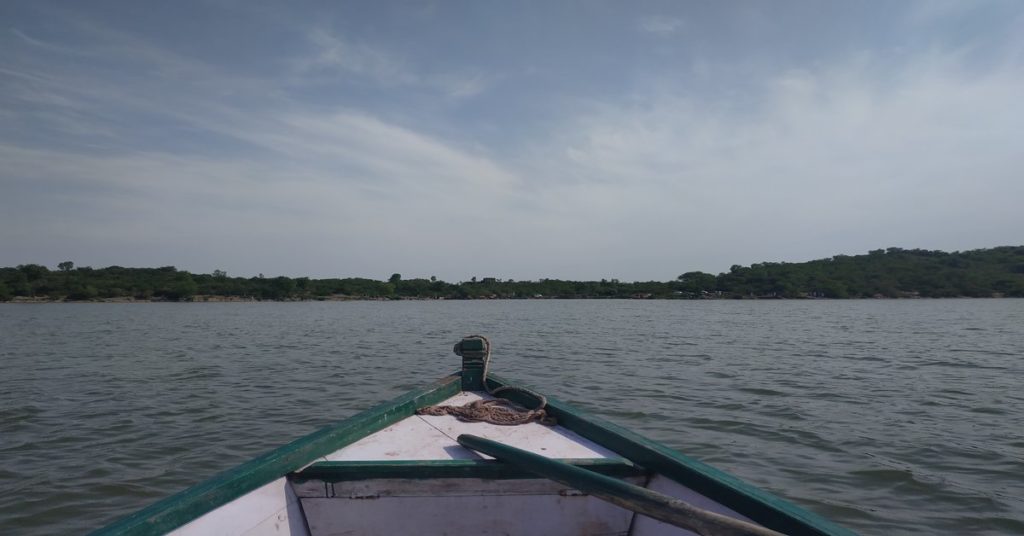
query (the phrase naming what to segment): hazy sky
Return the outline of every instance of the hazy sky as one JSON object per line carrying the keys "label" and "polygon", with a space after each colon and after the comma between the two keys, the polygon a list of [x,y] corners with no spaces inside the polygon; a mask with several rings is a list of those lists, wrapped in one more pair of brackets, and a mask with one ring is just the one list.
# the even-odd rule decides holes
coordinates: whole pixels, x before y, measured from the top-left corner
{"label": "hazy sky", "polygon": [[190,271],[299,276],[438,277],[452,282],[477,277],[666,280],[690,270],[726,271],[731,264],[806,260],[891,246],[951,250],[1024,244],[1024,2],[879,2],[416,2],[59,2],[10,0],[0,3],[0,266],[73,260],[77,265],[173,266]]}

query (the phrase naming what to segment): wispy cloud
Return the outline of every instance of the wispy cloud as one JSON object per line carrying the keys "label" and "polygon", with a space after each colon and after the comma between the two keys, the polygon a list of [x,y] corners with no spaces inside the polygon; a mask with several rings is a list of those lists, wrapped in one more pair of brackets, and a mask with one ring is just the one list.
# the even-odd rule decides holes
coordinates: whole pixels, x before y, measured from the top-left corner
{"label": "wispy cloud", "polygon": [[419,83],[420,78],[404,60],[396,55],[362,43],[350,43],[322,29],[316,29],[309,34],[310,43],[316,48],[312,57],[297,60],[297,67],[301,73],[332,72],[340,72],[369,78],[377,83],[385,85],[402,85]]}
{"label": "wispy cloud", "polygon": [[[0,204],[8,219],[20,224],[5,226],[5,238],[23,247],[6,251],[14,264],[33,258],[31,236],[45,235],[48,244],[91,243],[100,251],[120,248],[144,260],[159,257],[161,248],[192,248],[188,241],[200,234],[209,239],[201,249],[220,266],[244,274],[246,264],[290,274],[308,271],[273,254],[247,254],[247,261],[230,246],[221,253],[217,248],[252,235],[262,235],[272,248],[301,247],[310,255],[312,244],[294,245],[295,236],[306,234],[339,250],[328,255],[333,266],[356,250],[382,259],[414,252],[440,265],[447,255],[432,246],[438,236],[470,236],[484,231],[465,226],[465,221],[499,217],[492,201],[516,196],[517,175],[489,157],[480,147],[466,147],[345,106],[310,106],[287,96],[279,81],[237,77],[114,31],[93,33],[88,46],[45,46],[30,73],[3,66],[3,71],[12,81],[0,110],[52,134],[43,144],[10,133],[0,138],[1,183],[6,196]],[[407,73],[401,60],[357,46],[358,60],[337,48],[322,64],[384,83],[424,85],[460,98],[478,93],[485,85],[483,78],[433,80]],[[146,69],[112,77],[95,77],[66,60],[103,54],[116,43],[121,62],[146,65]],[[192,138],[227,140],[253,149],[245,151],[221,151],[191,150],[166,135],[173,129]],[[369,267],[379,261],[360,260],[349,265],[356,274],[375,275]],[[148,143],[138,137],[159,123]],[[98,153],[82,144],[104,143]],[[385,214],[401,214],[391,221]]]}
{"label": "wispy cloud", "polygon": [[29,44],[38,47],[47,47],[48,45],[43,42],[33,38],[27,35],[22,31],[16,28],[10,28],[10,32],[16,36],[20,39]]}
{"label": "wispy cloud", "polygon": [[[695,40],[715,41],[694,13],[676,11],[670,16],[581,21],[580,53],[562,53],[569,42],[538,31],[509,54],[523,62],[500,68],[479,68],[511,43],[507,35],[458,34],[482,49],[421,54],[421,37],[372,41],[335,21],[292,20],[273,28],[289,45],[265,50],[267,61],[241,66],[234,46],[211,50],[219,41],[186,44],[159,33],[116,28],[79,13],[45,13],[49,26],[16,22],[0,39],[13,53],[0,56],[0,215],[0,265],[71,259],[84,264],[175,264],[202,270],[323,275],[382,275],[414,269],[449,279],[488,274],[506,277],[600,277],[667,278],[684,269],[717,270],[738,262],[802,259],[893,245],[955,249],[1019,242],[1022,145],[1024,118],[1015,103],[1024,92],[1019,38],[965,37],[918,46],[852,48],[778,61],[792,49],[737,60],[714,48],[694,52],[674,39],[636,39],[638,30],[662,37],[693,31]],[[453,258],[451,248],[484,243],[488,253],[471,259]],[[427,20],[402,20],[402,27],[433,31]]]}
{"label": "wispy cloud", "polygon": [[[91,243],[95,249],[84,257],[113,249],[130,258],[119,263],[168,257],[167,251],[188,250],[236,273],[245,273],[249,265],[270,273],[302,273],[302,259],[311,255],[328,259],[318,272],[343,263],[348,274],[376,276],[372,267],[383,259],[418,256],[425,265],[450,270],[444,249],[436,247],[460,236],[470,241],[486,240],[489,225],[467,226],[467,221],[487,222],[504,217],[505,209],[495,201],[515,197],[515,176],[485,157],[466,152],[413,131],[358,114],[339,114],[324,118],[308,114],[294,114],[229,127],[239,136],[267,149],[264,157],[205,156],[148,151],[106,155],[0,146],[0,159],[5,163],[3,212],[24,223],[5,228],[11,244],[37,245],[29,236],[47,236],[46,242]],[[264,247],[240,253],[228,244],[260,236]],[[273,252],[284,250],[302,252],[296,258],[283,257]],[[248,136],[241,131],[258,124],[259,134]],[[15,247],[5,255],[28,251]]]}
{"label": "wispy cloud", "polygon": [[[618,195],[642,191],[649,213],[659,212],[666,240],[671,234],[712,225],[718,238],[751,253],[751,259],[785,259],[814,244],[820,255],[827,255],[835,234],[859,229],[866,248],[882,234],[895,243],[955,249],[971,246],[966,236],[988,235],[993,243],[1015,243],[1013,201],[1024,193],[1017,171],[1024,148],[1024,112],[1011,105],[1017,94],[1024,94],[1024,77],[1017,68],[1000,68],[981,74],[964,69],[957,54],[932,53],[895,68],[879,60],[856,58],[828,68],[782,72],[755,87],[754,105],[738,106],[727,97],[699,101],[683,96],[660,96],[638,106],[605,105],[571,123],[563,139],[566,161],[580,169],[575,174],[603,184],[622,185]],[[958,221],[958,230],[924,240],[930,229],[948,226],[948,218],[964,214],[968,206],[986,206],[986,211]],[[759,222],[771,221],[771,237],[764,235]],[[879,79],[877,73],[890,73],[890,77]]]}
{"label": "wispy cloud", "polygon": [[455,98],[466,98],[475,96],[483,92],[493,83],[494,77],[486,77],[482,74],[466,75],[441,75],[430,78],[430,85],[434,86],[450,97]]}
{"label": "wispy cloud", "polygon": [[643,17],[637,23],[639,29],[645,32],[661,36],[666,36],[674,33],[684,26],[684,20],[674,17],[660,15]]}
{"label": "wispy cloud", "polygon": [[494,78],[479,72],[462,73],[456,72],[432,72],[416,65],[401,55],[367,43],[351,41],[323,29],[315,29],[309,33],[309,41],[313,48],[312,56],[294,60],[298,81],[316,80],[320,77],[345,77],[362,82],[368,82],[385,87],[411,87],[428,89],[453,98],[464,98],[476,96],[485,90]]}

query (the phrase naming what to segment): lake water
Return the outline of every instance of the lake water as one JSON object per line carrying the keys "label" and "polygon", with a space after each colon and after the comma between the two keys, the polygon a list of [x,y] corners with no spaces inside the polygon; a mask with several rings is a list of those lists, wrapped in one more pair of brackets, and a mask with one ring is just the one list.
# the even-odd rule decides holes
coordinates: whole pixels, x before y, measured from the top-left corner
{"label": "lake water", "polygon": [[1024,300],[867,301],[535,301],[0,305],[0,527],[3,533],[34,535],[86,532],[257,455],[457,369],[460,361],[449,349],[463,334],[486,333],[494,342],[493,372],[524,382],[673,447],[865,534],[1024,534]]}

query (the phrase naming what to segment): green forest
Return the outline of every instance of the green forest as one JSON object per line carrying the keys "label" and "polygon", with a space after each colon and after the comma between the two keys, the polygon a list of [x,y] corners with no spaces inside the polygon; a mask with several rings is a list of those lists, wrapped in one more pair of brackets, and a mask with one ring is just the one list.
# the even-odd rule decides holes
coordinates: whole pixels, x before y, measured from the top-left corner
{"label": "green forest", "polygon": [[1007,246],[958,252],[892,248],[873,250],[864,255],[842,255],[801,263],[767,262],[746,266],[734,265],[725,273],[685,272],[672,281],[624,282],[614,278],[597,281],[573,281],[548,279],[527,282],[485,276],[453,284],[433,277],[405,279],[397,272],[385,280],[346,278],[232,277],[219,269],[210,274],[196,274],[174,268],[76,267],[72,261],[61,262],[54,270],[34,263],[0,269],[0,301],[135,301],[314,300],[373,299],[523,299],[562,298],[713,299],[919,298],[965,297],[1024,297],[1024,246]]}

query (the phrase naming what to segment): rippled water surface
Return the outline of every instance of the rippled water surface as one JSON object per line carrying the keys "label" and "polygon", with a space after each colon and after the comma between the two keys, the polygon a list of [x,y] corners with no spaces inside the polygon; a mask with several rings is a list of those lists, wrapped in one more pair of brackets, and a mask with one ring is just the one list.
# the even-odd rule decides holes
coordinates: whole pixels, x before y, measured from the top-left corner
{"label": "rippled water surface", "polygon": [[0,526],[5,534],[83,533],[302,435],[448,373],[459,366],[449,347],[465,333],[487,333],[496,347],[492,369],[670,445],[866,534],[1024,534],[1024,300],[924,300],[916,301],[538,301],[0,305]]}

